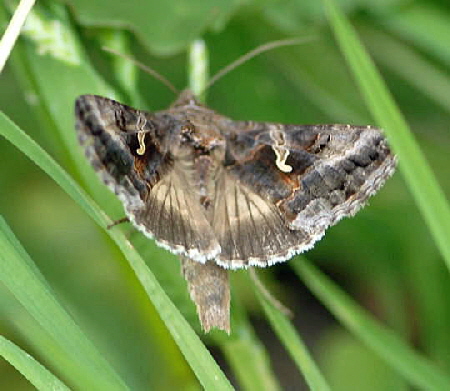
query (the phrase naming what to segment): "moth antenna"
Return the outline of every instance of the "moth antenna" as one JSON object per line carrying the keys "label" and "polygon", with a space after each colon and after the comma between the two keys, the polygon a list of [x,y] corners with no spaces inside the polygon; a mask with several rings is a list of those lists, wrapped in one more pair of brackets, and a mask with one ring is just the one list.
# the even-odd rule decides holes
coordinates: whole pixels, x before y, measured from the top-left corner
{"label": "moth antenna", "polygon": [[289,39],[273,41],[259,46],[247,53],[225,67],[220,71],[213,76],[206,85],[203,92],[209,88],[221,78],[239,66],[256,56],[262,53],[279,47],[302,44],[310,41],[314,39],[314,37],[305,37],[307,38],[295,39]]}
{"label": "moth antenna", "polygon": [[131,62],[138,67],[158,80],[172,91],[174,94],[178,95],[179,91],[174,85],[163,76],[153,69],[148,67],[136,60],[132,57],[122,53],[110,48],[103,46],[102,49],[113,54],[121,57]]}

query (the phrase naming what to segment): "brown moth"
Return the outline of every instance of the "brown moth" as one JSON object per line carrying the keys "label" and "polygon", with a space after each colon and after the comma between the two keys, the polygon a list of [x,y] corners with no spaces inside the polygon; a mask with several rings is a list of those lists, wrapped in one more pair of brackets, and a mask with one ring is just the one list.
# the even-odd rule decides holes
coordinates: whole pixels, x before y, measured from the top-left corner
{"label": "brown moth", "polygon": [[232,120],[199,103],[192,93],[186,89],[168,109],[154,113],[138,110],[101,96],[83,95],[77,99],[75,107],[78,137],[92,165],[109,188],[115,192],[124,205],[126,215],[133,225],[161,246],[180,256],[184,276],[188,282],[191,298],[196,304],[201,324],[206,332],[215,327],[230,332],[229,316],[230,300],[228,270],[254,266],[265,267],[288,259],[311,248],[324,234],[326,229],[344,217],[354,215],[394,172],[396,160],[380,130],[369,126],[335,125],[294,125]]}

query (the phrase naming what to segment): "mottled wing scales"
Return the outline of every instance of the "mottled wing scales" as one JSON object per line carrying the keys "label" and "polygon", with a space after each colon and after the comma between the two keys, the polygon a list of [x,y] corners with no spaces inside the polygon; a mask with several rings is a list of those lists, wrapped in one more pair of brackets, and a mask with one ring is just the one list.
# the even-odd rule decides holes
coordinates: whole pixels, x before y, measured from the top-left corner
{"label": "mottled wing scales", "polygon": [[[324,153],[328,149],[327,158],[317,159],[312,170],[306,172],[301,182],[302,188],[296,191],[289,200],[283,203],[282,208],[288,212],[297,215],[290,223],[292,228],[305,230],[313,235],[324,231],[328,226],[336,224],[342,218],[353,215],[364,206],[371,195],[375,194],[388,178],[393,174],[396,164],[396,158],[391,152],[385,139],[378,129],[369,127],[342,127],[334,126],[327,145],[324,149]],[[353,142],[345,145],[339,137],[339,132],[346,132],[353,134]]]}
{"label": "mottled wing scales", "polygon": [[327,228],[346,216],[354,214],[394,171],[395,160],[381,132],[377,128],[335,125],[305,126],[233,121],[220,116],[215,117],[215,124],[227,139],[225,160],[215,179],[216,183],[212,220],[199,203],[191,145],[184,150],[184,158],[170,156],[167,145],[171,143],[170,134],[180,128],[180,122],[172,115],[153,116],[101,97],[83,96],[77,100],[77,127],[80,139],[92,164],[104,180],[119,196],[131,221],[147,235],[155,238],[158,243],[175,253],[185,255],[201,263],[213,258],[224,267],[238,268],[253,265],[264,266],[287,259],[296,253],[309,249],[324,233]]}
{"label": "mottled wing scales", "polygon": [[133,209],[143,207],[143,199],[147,190],[147,186],[144,179],[135,170],[133,153],[130,147],[131,135],[137,131],[130,126],[126,127],[122,123],[136,124],[140,112],[110,99],[92,95],[85,95],[78,98],[75,105],[76,127],[80,144],[84,147],[85,153],[91,164],[105,183],[119,198],[126,206]]}
{"label": "mottled wing scales", "polygon": [[145,203],[145,208],[135,211],[130,217],[135,225],[145,233],[151,233],[160,245],[177,254],[183,254],[196,261],[203,262],[216,256],[220,251],[220,247],[199,203],[193,196],[192,187],[185,177],[188,173],[180,171],[175,163],[173,170],[154,186]]}
{"label": "mottled wing scales", "polygon": [[188,284],[188,289],[192,300],[196,305],[197,311],[202,327],[205,332],[209,332],[213,327],[226,331],[229,335],[230,331],[230,292],[228,271],[210,261],[204,264],[199,263],[185,257],[181,257],[182,273]]}
{"label": "mottled wing scales", "polygon": [[158,244],[181,256],[183,273],[205,332],[215,327],[229,332],[230,293],[227,268],[242,268],[250,266],[265,266],[288,259],[297,253],[308,250],[322,236],[328,227],[335,224],[342,218],[355,214],[395,170],[396,160],[380,130],[375,128],[344,125],[287,125],[229,120],[198,104],[192,94],[186,91],[170,109],[153,114],[143,112],[99,96],[87,95],[78,98],[76,104],[76,125],[79,139],[92,165],[102,179],[118,196],[124,205],[127,216],[144,234],[155,239]]}
{"label": "mottled wing scales", "polygon": [[[354,215],[394,172],[396,160],[380,130],[372,127],[360,127],[345,125],[298,126],[224,120],[228,138],[227,143],[226,182],[224,198],[218,201],[215,227],[222,247],[218,263],[232,268],[253,265],[263,266],[288,259],[296,253],[306,251],[324,235],[326,229],[344,217]],[[257,227],[251,236],[251,242],[242,247],[241,241],[232,239],[246,236],[247,220]],[[228,228],[223,228],[224,223],[230,224]],[[238,214],[245,218],[236,219]],[[224,243],[222,237],[228,238]]]}
{"label": "mottled wing scales", "polygon": [[226,268],[240,268],[250,266],[266,266],[289,258],[309,244],[308,234],[300,230],[291,230],[286,223],[285,219],[275,205],[262,198],[227,172],[223,172],[218,181],[218,193],[222,195],[217,198],[214,211],[213,228],[222,250],[215,262]]}
{"label": "mottled wing scales", "polygon": [[[78,98],[76,102],[76,126],[79,139],[92,165],[102,179],[118,196],[124,205],[127,216],[145,235],[155,239],[157,243],[177,254],[184,254],[198,261],[203,262],[216,256],[220,249],[198,203],[193,197],[192,186],[185,178],[189,176],[189,172],[184,172],[185,166],[181,166],[181,162],[175,162],[164,144],[178,124],[170,123],[170,116],[156,117],[150,114],[102,97],[91,95],[85,95]],[[138,139],[145,132],[146,137]],[[161,135],[166,136],[163,141]]]}

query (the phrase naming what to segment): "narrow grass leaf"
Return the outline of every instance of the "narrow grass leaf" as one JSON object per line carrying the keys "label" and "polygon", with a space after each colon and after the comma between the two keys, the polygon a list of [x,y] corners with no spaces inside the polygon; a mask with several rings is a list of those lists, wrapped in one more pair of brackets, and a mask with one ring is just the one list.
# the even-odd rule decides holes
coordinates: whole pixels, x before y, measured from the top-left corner
{"label": "narrow grass leaf", "polygon": [[103,356],[99,353],[76,323],[58,302],[56,297],[49,287],[44,278],[35,267],[30,266],[33,262],[13,234],[4,220],[0,218],[0,279],[32,316],[47,332],[53,338],[65,354],[61,359],[65,359],[64,371],[73,384],[81,388],[96,390],[124,390],[129,389],[119,376],[112,368]]}
{"label": "narrow grass leaf", "polygon": [[317,365],[311,356],[306,346],[293,326],[286,316],[279,311],[264,295],[259,284],[255,284],[255,290],[259,300],[270,323],[276,334],[287,350],[296,364],[299,370],[303,375],[307,383],[312,391],[329,391],[330,388],[320,371]]}
{"label": "narrow grass leaf", "polygon": [[[241,334],[239,338],[235,338],[227,342],[220,345],[222,351],[239,383],[240,387],[243,391],[257,391],[261,390],[270,391],[277,391],[281,390],[271,369],[266,350],[257,337],[253,335],[246,338]],[[236,333],[235,328],[232,333]]]}
{"label": "narrow grass leaf", "polygon": [[27,353],[10,341],[2,336],[0,336],[0,355],[3,357],[21,373],[36,389],[44,391],[50,390],[57,391],[69,391],[70,389],[54,375]]}
{"label": "narrow grass leaf", "polygon": [[[246,311],[241,302],[241,297],[232,296],[233,307],[231,315],[232,335],[215,339],[222,350],[239,384],[239,388],[245,391],[257,391],[261,390],[270,391],[279,391],[281,388],[273,371],[267,350],[258,338],[249,321]],[[244,277],[242,272],[240,276],[236,275],[232,277]]]}
{"label": "narrow grass leaf", "polygon": [[411,2],[408,7],[404,7],[397,12],[386,15],[380,12],[380,21],[390,30],[396,33],[428,53],[437,57],[448,65],[450,65],[450,47],[448,44],[448,38],[450,35],[450,14],[447,8],[432,2]]}
{"label": "narrow grass leaf", "polygon": [[365,99],[374,117],[380,126],[385,129],[391,145],[399,158],[400,168],[410,190],[424,218],[449,269],[450,269],[450,242],[448,238],[450,234],[450,207],[433,173],[380,75],[358,38],[355,32],[343,15],[332,0],[323,0],[326,7],[329,20],[337,39]]}
{"label": "narrow grass leaf", "polygon": [[292,261],[291,265],[299,277],[328,310],[338,319],[340,323],[372,349],[383,359],[408,380],[411,384],[420,389],[434,391],[444,391],[450,389],[450,377],[430,361],[417,353],[393,332],[382,325],[356,303],[337,286],[302,256]]}
{"label": "narrow grass leaf", "polygon": [[[450,112],[450,77],[446,73],[442,71],[432,62],[403,42],[392,38],[392,36],[374,28],[364,27],[363,29],[365,40],[370,49],[377,61],[397,74],[410,84],[414,86],[420,91],[444,109]],[[378,44],[383,41],[383,45]]]}
{"label": "narrow grass leaf", "polygon": [[[230,383],[199,338],[168,297],[142,258],[119,230],[106,230],[107,234],[112,238],[124,254],[142,285],[186,359],[202,385],[207,390],[232,390]],[[40,167],[71,197],[86,211],[93,220],[103,228],[112,222],[102,211],[55,161],[18,127],[7,118],[4,114],[0,113],[0,133]]]}

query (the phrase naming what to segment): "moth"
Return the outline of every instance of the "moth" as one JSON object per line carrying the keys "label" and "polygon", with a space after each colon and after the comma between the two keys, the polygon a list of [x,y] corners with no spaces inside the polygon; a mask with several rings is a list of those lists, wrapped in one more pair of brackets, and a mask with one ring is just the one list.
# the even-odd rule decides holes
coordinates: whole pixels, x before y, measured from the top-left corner
{"label": "moth", "polygon": [[261,122],[232,120],[201,104],[189,90],[184,90],[168,109],[152,113],[136,109],[101,96],[83,95],[76,100],[75,110],[78,138],[90,162],[103,181],[122,200],[127,218],[138,229],[157,243],[180,257],[183,275],[187,281],[191,298],[195,302],[202,327],[206,332],[215,327],[229,332],[230,291],[228,277],[228,270],[252,267],[264,267],[288,260],[294,255],[310,249],[324,234],[326,229],[345,217],[354,215],[394,172],[396,160],[380,130],[370,126],[334,125],[290,125]]}

